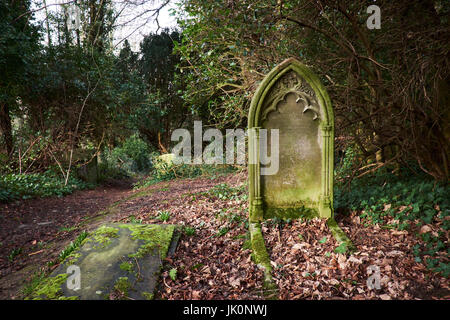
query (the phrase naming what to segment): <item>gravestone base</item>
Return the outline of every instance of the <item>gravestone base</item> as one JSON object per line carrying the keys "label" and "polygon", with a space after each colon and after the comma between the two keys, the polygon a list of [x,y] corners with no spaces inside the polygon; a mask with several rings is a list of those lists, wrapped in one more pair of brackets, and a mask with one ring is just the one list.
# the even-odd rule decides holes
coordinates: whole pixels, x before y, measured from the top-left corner
{"label": "gravestone base", "polygon": [[[129,299],[136,300],[153,299],[154,291],[157,285],[162,263],[173,243],[176,226],[172,225],[111,224],[100,227],[83,241],[80,247],[70,254],[55,270],[52,274],[40,282],[28,299],[61,300],[67,299],[86,300]],[[74,266],[79,269],[79,288],[74,288],[76,274],[72,271]]]}
{"label": "gravestone base", "polygon": [[310,208],[306,207],[301,207],[295,208],[291,207],[285,208],[277,208],[269,207],[264,210],[264,219],[278,218],[283,219],[311,218],[319,217],[319,213],[317,209]]}
{"label": "gravestone base", "polygon": [[327,221],[327,225],[336,241],[339,243],[339,246],[344,246],[345,248],[345,252],[349,253],[353,253],[357,249],[345,233],[339,226],[335,220],[334,218],[329,218]]}

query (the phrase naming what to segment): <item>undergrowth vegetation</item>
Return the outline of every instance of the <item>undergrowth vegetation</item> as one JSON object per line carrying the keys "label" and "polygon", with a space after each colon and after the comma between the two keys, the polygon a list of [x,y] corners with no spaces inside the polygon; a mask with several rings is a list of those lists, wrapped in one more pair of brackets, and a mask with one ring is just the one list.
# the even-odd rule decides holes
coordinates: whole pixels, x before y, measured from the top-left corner
{"label": "undergrowth vegetation", "polygon": [[386,169],[379,170],[372,174],[355,179],[350,182],[341,182],[336,185],[334,195],[334,207],[337,214],[347,214],[355,211],[369,223],[377,224],[385,228],[395,228],[401,230],[407,230],[415,234],[422,240],[421,244],[414,247],[414,253],[417,262],[422,262],[430,269],[441,273],[446,277],[450,276],[450,267],[449,256],[450,252],[449,241],[450,213],[450,186],[444,182],[439,183],[424,174],[419,174],[410,169],[403,168],[394,174]]}
{"label": "undergrowth vegetation", "polygon": [[69,244],[66,248],[62,250],[59,256],[59,262],[61,262],[63,261],[72,253],[78,248],[80,247],[84,239],[86,239],[88,235],[88,232],[84,231],[82,231],[74,241]]}
{"label": "undergrowth vegetation", "polygon": [[221,184],[216,185],[207,192],[207,195],[212,196],[214,196],[222,200],[238,200],[245,201],[248,199],[248,195],[246,193],[246,185],[243,185],[236,187],[231,186],[225,183],[221,183]]}
{"label": "undergrowth vegetation", "polygon": [[75,191],[93,187],[93,185],[76,178],[74,175],[71,175],[66,186],[64,179],[59,175],[51,171],[47,171],[43,173],[20,174],[15,173],[0,175],[0,202],[5,202],[22,199],[27,199],[37,197],[62,196],[69,194]]}

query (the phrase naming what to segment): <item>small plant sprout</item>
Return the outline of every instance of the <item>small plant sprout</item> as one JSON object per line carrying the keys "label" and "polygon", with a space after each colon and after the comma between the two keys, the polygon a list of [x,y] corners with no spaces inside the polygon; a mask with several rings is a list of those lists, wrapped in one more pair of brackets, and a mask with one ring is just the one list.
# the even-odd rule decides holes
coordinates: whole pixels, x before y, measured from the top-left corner
{"label": "small plant sprout", "polygon": [[165,222],[169,220],[170,218],[170,212],[166,211],[158,211],[158,214],[157,219],[159,219],[161,221]]}
{"label": "small plant sprout", "polygon": [[184,226],[184,231],[185,235],[190,236],[196,235],[195,234],[196,231],[195,228],[193,227],[186,226],[185,228]]}
{"label": "small plant sprout", "polygon": [[172,268],[169,272],[169,275],[172,280],[175,281],[177,276],[177,270],[176,268]]}

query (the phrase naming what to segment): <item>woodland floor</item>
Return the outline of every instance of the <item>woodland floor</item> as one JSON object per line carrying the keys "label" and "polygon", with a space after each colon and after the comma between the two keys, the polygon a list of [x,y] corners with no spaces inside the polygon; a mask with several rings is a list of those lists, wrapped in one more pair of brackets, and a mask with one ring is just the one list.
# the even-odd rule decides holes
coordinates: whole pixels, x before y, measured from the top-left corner
{"label": "woodland floor", "polygon": [[[166,259],[159,290],[155,299],[264,299],[262,288],[263,274],[251,260],[251,251],[248,247],[247,206],[245,182],[246,173],[238,173],[213,179],[207,178],[176,180],[154,184],[143,191],[133,191],[130,184],[102,186],[93,190],[79,191],[62,198],[33,199],[7,204],[0,204],[0,299],[21,299],[21,289],[37,270],[58,257],[60,251],[83,230],[91,230],[105,222],[129,222],[178,224],[195,228],[195,235],[183,234],[174,255]],[[450,299],[449,280],[426,269],[424,265],[415,261],[412,248],[418,241],[416,237],[406,231],[387,229],[367,223],[354,214],[344,216],[335,216],[338,223],[357,247],[357,251],[351,256],[335,253],[336,243],[324,220],[319,219],[307,220],[295,220],[288,224],[281,225],[268,221],[263,225],[263,232],[274,270],[273,275],[279,289],[278,299]],[[381,289],[371,290],[367,288],[368,269],[371,265],[380,267]],[[229,197],[221,198],[209,190],[224,183],[235,188],[237,193]],[[170,212],[170,220],[162,223],[157,217],[159,212]],[[169,270],[174,268],[178,271],[174,281],[169,275]],[[20,249],[20,253],[11,259],[11,251]]]}

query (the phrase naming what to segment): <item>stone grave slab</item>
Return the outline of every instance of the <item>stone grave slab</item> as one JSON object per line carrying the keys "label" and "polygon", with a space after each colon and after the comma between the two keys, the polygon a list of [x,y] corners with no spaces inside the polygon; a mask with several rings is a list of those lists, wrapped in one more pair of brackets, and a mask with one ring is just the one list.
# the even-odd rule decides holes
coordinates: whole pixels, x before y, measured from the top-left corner
{"label": "stone grave slab", "polygon": [[84,240],[79,248],[70,254],[52,273],[39,284],[28,299],[69,299],[92,300],[123,299],[131,299],[136,300],[153,299],[154,291],[157,285],[163,260],[166,256],[170,248],[174,246],[176,241],[176,226],[172,225],[140,224],[125,224],[115,223],[101,226]]}

